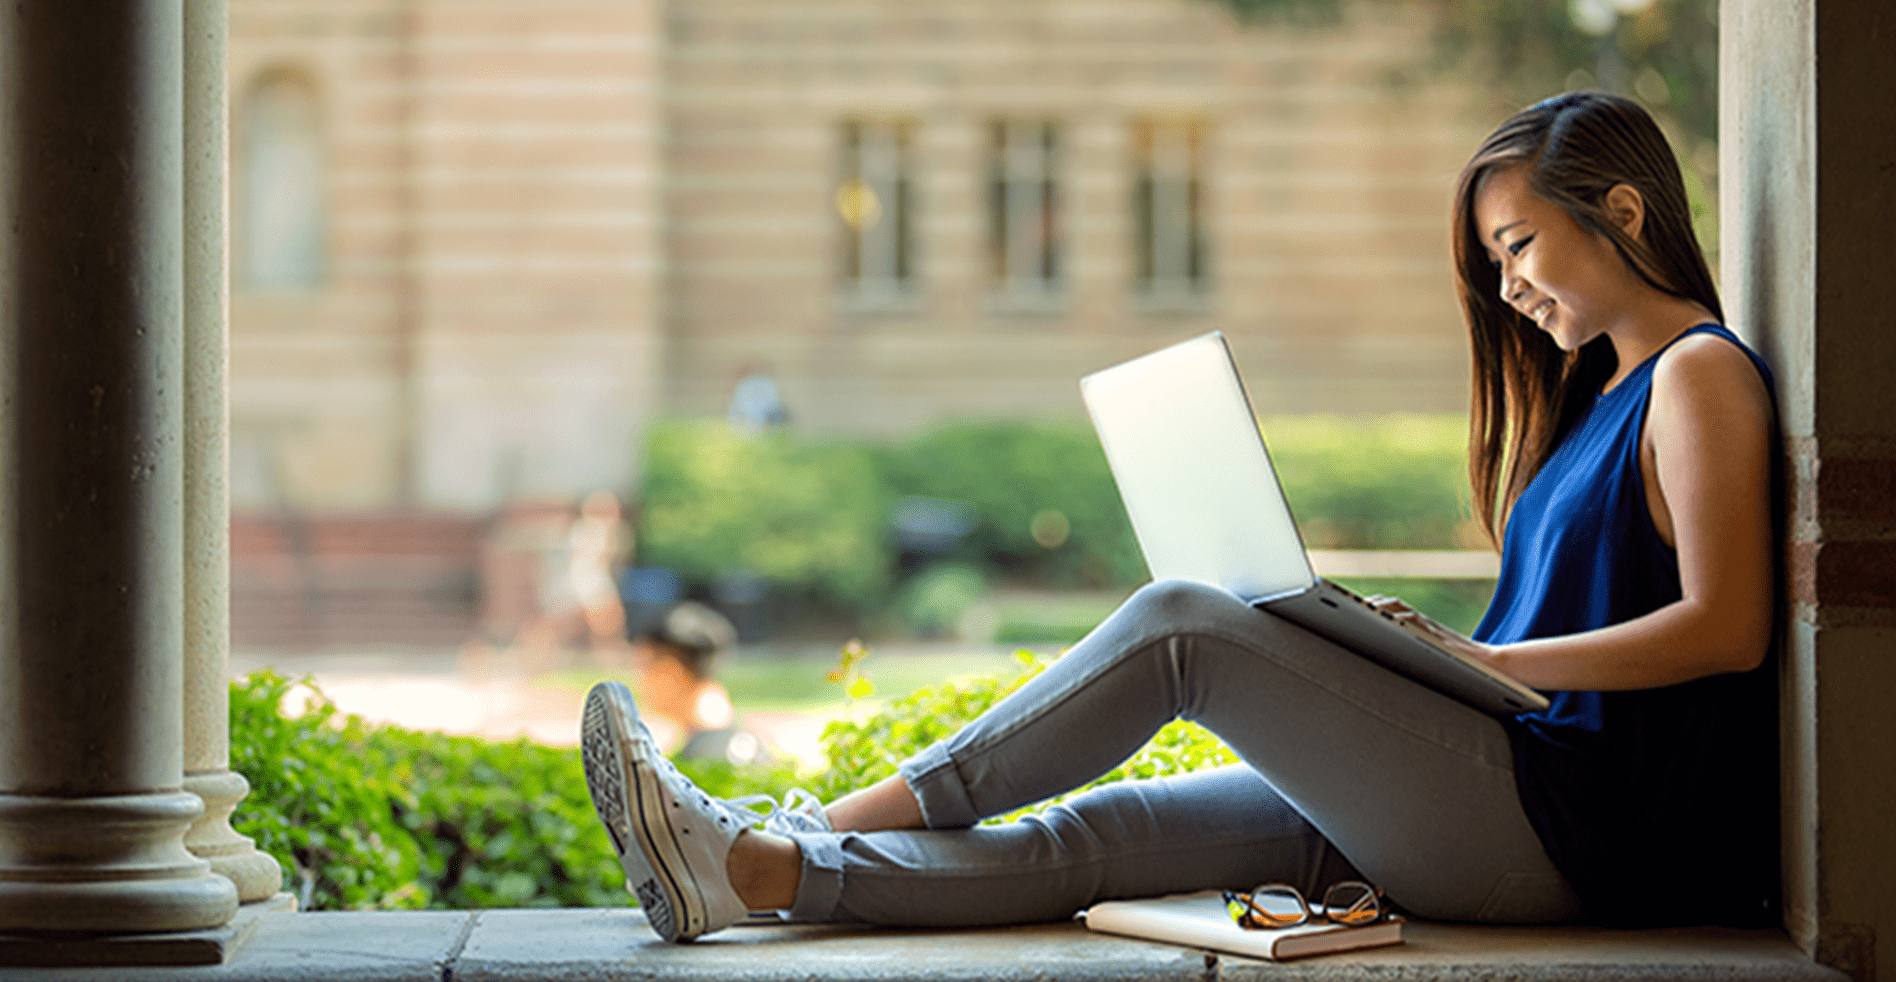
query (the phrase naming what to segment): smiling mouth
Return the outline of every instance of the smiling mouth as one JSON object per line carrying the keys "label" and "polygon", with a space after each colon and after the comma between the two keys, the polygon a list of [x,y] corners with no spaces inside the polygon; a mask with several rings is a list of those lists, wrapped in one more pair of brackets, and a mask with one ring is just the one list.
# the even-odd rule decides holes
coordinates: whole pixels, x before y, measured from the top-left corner
{"label": "smiling mouth", "polygon": [[1535,321],[1537,325],[1543,325],[1555,306],[1555,301],[1547,299],[1534,306],[1522,312]]}

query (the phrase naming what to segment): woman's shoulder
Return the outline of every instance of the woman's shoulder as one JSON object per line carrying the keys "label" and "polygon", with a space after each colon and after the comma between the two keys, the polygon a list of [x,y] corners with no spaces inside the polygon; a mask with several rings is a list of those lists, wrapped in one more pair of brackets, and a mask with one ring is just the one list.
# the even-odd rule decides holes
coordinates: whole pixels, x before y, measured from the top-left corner
{"label": "woman's shoulder", "polygon": [[1762,367],[1750,350],[1724,331],[1697,331],[1680,338],[1663,351],[1653,367],[1653,397],[1661,402],[1685,405],[1702,405],[1715,410],[1745,406],[1770,412],[1771,396]]}

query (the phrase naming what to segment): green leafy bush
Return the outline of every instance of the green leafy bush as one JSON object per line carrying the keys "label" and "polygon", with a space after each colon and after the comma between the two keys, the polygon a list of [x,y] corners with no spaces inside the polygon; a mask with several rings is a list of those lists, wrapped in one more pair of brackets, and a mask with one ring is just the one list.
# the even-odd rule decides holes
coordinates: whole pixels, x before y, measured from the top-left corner
{"label": "green leafy bush", "polygon": [[[781,587],[862,611],[893,601],[919,631],[939,627],[928,601],[936,584],[891,593],[898,574],[888,530],[895,501],[912,496],[962,502],[978,519],[963,550],[948,559],[1028,585],[1110,588],[1137,585],[1147,574],[1107,464],[1093,432],[1084,423],[970,422],[946,424],[898,445],[842,444],[781,432],[746,439],[719,421],[661,423],[647,443],[640,562],[671,567],[701,586],[737,570],[759,573]],[[1261,421],[1287,495],[1312,548],[1437,549],[1479,544],[1466,504],[1465,424],[1459,415],[1377,417],[1268,417]]]}
{"label": "green leafy bush", "polygon": [[947,423],[884,454],[884,475],[894,494],[960,501],[973,506],[980,520],[970,539],[976,556],[1050,585],[1128,586],[1143,580],[1145,569],[1103,451],[1091,428],[1083,424],[1011,422]]}
{"label": "green leafy bush", "polygon": [[305,909],[413,908],[426,906],[431,897],[421,889],[423,853],[412,832],[400,821],[393,803],[407,793],[391,774],[361,753],[370,732],[358,719],[339,717],[334,706],[314,693],[301,714],[287,715],[281,705],[297,684],[266,671],[231,685],[231,768],[249,780],[251,791],[233,820],[234,829],[255,839],[259,849],[275,857],[285,872],[288,889],[299,894]]}
{"label": "green leafy bush", "polygon": [[882,598],[893,568],[885,530],[889,508],[885,486],[866,447],[803,438],[780,430],[747,437],[720,421],[670,421],[655,426],[648,435],[639,527],[639,562],[671,568],[687,579],[706,585],[729,573],[757,574],[782,587],[807,591],[821,600],[859,607]]}
{"label": "green leafy bush", "polygon": [[956,633],[959,622],[969,608],[977,602],[988,589],[987,579],[979,569],[967,563],[942,562],[929,565],[907,580],[896,597],[895,605],[904,622],[923,636],[951,635]]}
{"label": "green leafy bush", "polygon": [[1323,416],[1265,417],[1260,425],[1307,544],[1314,548],[1361,549],[1440,549],[1473,546],[1481,541],[1470,520],[1466,457],[1466,423],[1460,416],[1397,415],[1369,418]]}
{"label": "green leafy bush", "polygon": [[[1038,674],[1046,666],[1033,652],[1017,652],[1022,668],[1019,673],[943,684],[918,690],[863,718],[835,720],[826,727],[822,740],[830,766],[807,785],[824,802],[896,773],[898,763],[951,734]],[[1166,725],[1139,751],[1115,769],[1073,791],[988,820],[990,824],[1012,820],[1027,812],[1036,812],[1088,788],[1127,779],[1166,776],[1234,762],[1238,759],[1213,735],[1196,724],[1181,720]]]}
{"label": "green leafy bush", "polygon": [[[299,894],[305,909],[436,909],[623,905],[623,875],[603,828],[593,814],[578,751],[519,740],[495,741],[365,723],[360,717],[343,714],[312,685],[263,671],[231,684],[232,766],[253,788],[232,824],[278,860],[286,874],[286,889]],[[788,766],[743,769],[683,762],[679,765],[715,795],[732,796],[788,787],[796,778]],[[285,697],[304,703],[299,711],[285,711]]]}

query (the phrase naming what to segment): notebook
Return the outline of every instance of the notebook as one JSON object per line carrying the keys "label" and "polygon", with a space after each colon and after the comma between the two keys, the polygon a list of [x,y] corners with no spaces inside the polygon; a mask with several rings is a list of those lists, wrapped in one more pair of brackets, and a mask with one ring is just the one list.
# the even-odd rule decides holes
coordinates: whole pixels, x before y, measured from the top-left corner
{"label": "notebook", "polygon": [[1295,927],[1274,929],[1245,929],[1233,922],[1217,890],[1149,899],[1101,902],[1081,913],[1089,930],[1280,961],[1325,953],[1402,944],[1402,921],[1394,918],[1369,925],[1352,927],[1317,921]]}
{"label": "notebook", "polygon": [[1347,589],[1315,576],[1225,338],[1215,331],[1092,374],[1081,380],[1082,392],[1149,569],[1155,579],[1184,579],[1222,587],[1244,600],[1300,624],[1364,656],[1486,712],[1503,717],[1545,709],[1545,697],[1479,661],[1437,645],[1424,634],[1374,610]]}

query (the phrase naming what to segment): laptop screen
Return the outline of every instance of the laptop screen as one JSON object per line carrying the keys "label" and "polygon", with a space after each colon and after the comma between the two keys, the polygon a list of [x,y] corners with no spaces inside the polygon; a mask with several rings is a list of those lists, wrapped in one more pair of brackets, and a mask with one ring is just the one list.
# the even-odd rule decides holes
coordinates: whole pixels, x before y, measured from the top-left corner
{"label": "laptop screen", "polygon": [[1151,574],[1156,579],[1186,579],[1224,587],[1245,600],[1254,600],[1309,588],[1315,580],[1288,505],[1267,454],[1249,402],[1222,334],[1212,332],[1082,378],[1081,388]]}

